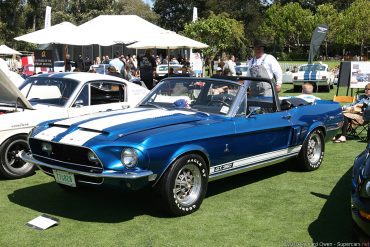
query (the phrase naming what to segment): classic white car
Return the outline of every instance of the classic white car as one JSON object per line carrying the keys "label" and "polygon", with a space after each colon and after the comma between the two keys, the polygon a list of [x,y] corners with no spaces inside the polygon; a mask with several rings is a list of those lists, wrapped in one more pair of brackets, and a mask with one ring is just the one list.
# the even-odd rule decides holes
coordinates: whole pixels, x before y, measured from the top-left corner
{"label": "classic white car", "polygon": [[333,87],[334,83],[334,74],[329,70],[329,66],[326,64],[316,63],[318,64],[304,64],[300,66],[299,67],[298,71],[299,72],[293,73],[293,79],[294,91],[300,91],[300,87],[306,82],[310,82],[316,87],[322,87],[327,91],[329,92]]}
{"label": "classic white car", "polygon": [[[168,75],[168,65],[166,64],[160,64],[162,65],[158,65],[156,69],[156,73],[158,76],[159,77],[164,77],[167,73]],[[175,70],[183,68],[181,64],[171,64],[170,62],[170,68],[173,68]]]}
{"label": "classic white car", "polygon": [[0,68],[0,174],[8,178],[17,178],[30,175],[33,171],[33,166],[20,160],[18,156],[19,150],[28,150],[27,140],[27,136],[31,129],[40,123],[45,121],[65,118],[69,118],[104,111],[123,109],[134,106],[149,92],[149,90],[120,78],[92,73],[68,73],[42,74],[28,78],[18,89]]}

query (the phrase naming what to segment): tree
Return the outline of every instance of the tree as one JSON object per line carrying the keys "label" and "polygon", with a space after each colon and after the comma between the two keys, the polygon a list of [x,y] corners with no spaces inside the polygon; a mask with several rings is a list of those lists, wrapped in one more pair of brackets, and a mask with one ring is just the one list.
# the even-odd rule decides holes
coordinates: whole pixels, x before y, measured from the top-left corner
{"label": "tree", "polygon": [[158,14],[151,10],[150,6],[146,4],[141,0],[120,0],[115,2],[114,6],[114,10],[115,14],[123,15],[127,15],[129,14],[133,15],[137,15],[153,23],[157,23],[159,18]]}
{"label": "tree", "polygon": [[195,7],[195,1],[191,0],[174,0],[170,1],[164,0],[156,0],[154,4],[153,9],[159,16],[158,24],[162,27],[173,31],[178,32],[183,30],[186,23],[189,23],[192,19],[192,15],[193,7]]}
{"label": "tree", "polygon": [[212,14],[207,18],[202,18],[197,21],[192,23],[186,24],[183,32],[185,36],[198,40],[209,45],[209,48],[203,50],[206,56],[209,56],[212,61],[217,54],[224,51],[229,51],[236,48],[241,47],[246,43],[244,31],[243,23],[229,17],[229,14],[222,13],[218,15]]}
{"label": "tree", "polygon": [[370,35],[369,37],[370,29],[370,2],[367,0],[356,0],[349,8],[344,11],[340,19],[338,27],[338,33],[341,34],[336,36],[336,42],[343,45],[355,45],[360,46],[361,50],[361,54],[363,54],[363,45],[370,42]]}
{"label": "tree", "polygon": [[282,47],[287,46],[290,52],[290,48],[296,46],[301,46],[309,43],[312,32],[314,28],[313,24],[314,19],[311,11],[307,9],[303,9],[298,3],[289,3],[283,6],[278,3],[271,6],[266,12],[266,16],[264,21],[261,25],[259,31],[262,37],[271,43],[277,44]]}

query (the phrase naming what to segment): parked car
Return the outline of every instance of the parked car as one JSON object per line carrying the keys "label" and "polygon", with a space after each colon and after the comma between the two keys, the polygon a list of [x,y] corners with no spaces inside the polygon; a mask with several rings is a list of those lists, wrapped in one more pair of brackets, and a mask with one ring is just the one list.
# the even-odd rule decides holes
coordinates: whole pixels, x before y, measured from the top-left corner
{"label": "parked car", "polygon": [[17,178],[26,176],[32,173],[33,167],[31,164],[25,163],[17,156],[17,152],[24,149],[28,151],[27,136],[30,130],[35,126],[44,121],[49,120],[72,117],[89,114],[96,112],[121,109],[134,106],[149,92],[148,90],[119,78],[88,73],[68,73],[42,74],[27,78],[18,90],[2,70],[0,70],[0,174],[8,178]]}
{"label": "parked car", "polygon": [[321,87],[326,91],[329,92],[334,86],[334,73],[329,70],[329,66],[326,64],[317,63],[319,64],[304,64],[300,66],[297,73],[293,73],[293,79],[294,91],[298,92],[303,84],[306,82],[310,82],[316,86]]}
{"label": "parked car", "polygon": [[242,64],[240,65],[236,65],[235,67],[236,75],[241,76],[247,76],[248,69],[248,65],[244,65]]}
{"label": "parked car", "polygon": [[[65,72],[64,61],[54,61],[54,72]],[[76,67],[76,65],[74,61],[71,61],[71,72],[73,72],[73,71]]]}
{"label": "parked car", "polygon": [[108,74],[108,68],[112,65],[106,64],[98,64],[90,66],[90,69],[94,69],[96,72],[96,73],[100,74],[104,74],[104,75]]}
{"label": "parked car", "polygon": [[[73,189],[83,185],[100,186],[113,183],[135,190],[148,186],[157,187],[169,212],[178,216],[192,213],[199,208],[206,193],[208,181],[267,166],[291,158],[298,158],[296,165],[306,172],[319,169],[324,156],[325,140],[331,140],[342,124],[343,117],[340,105],[334,102],[320,100],[310,104],[301,99],[286,99],[280,103],[278,96],[272,81],[259,78],[238,78],[241,82],[208,78],[169,78],[165,79],[150,92],[136,108],[118,111],[114,114],[102,113],[86,117],[46,122],[33,129],[29,137],[31,153],[21,152],[20,157],[25,161],[36,165],[45,173],[53,177],[62,188]],[[259,89],[264,82],[264,95]]]}
{"label": "parked car", "polygon": [[[168,65],[166,64],[160,64],[162,65],[158,65],[156,69],[156,73],[158,76],[159,77],[163,78],[167,73],[168,75]],[[182,68],[182,65],[180,64],[170,64],[170,68],[173,68],[174,70]]]}
{"label": "parked car", "polygon": [[351,206],[353,225],[354,240],[359,241],[366,240],[367,242],[370,238],[370,157],[369,159],[370,146],[368,145],[366,149],[355,159],[353,169],[352,175]]}

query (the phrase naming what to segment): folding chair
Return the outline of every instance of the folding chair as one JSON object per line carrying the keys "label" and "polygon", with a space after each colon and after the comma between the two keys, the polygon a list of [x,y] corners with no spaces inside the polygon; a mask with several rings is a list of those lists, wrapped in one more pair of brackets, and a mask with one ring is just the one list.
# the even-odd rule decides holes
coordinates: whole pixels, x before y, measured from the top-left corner
{"label": "folding chair", "polygon": [[[355,119],[351,118],[351,120],[349,124],[348,132],[348,136],[357,139],[361,139],[359,140],[368,142],[368,130],[370,126],[369,123],[369,119],[368,119],[364,117],[364,122],[362,123]],[[342,103],[351,103],[355,102],[356,98],[356,96],[336,96],[336,94],[333,98],[334,103],[335,102]]]}
{"label": "folding chair", "polygon": [[348,136],[350,136],[356,139],[360,139],[361,141],[368,142],[368,132],[370,125],[369,126],[369,121],[365,121],[361,124],[355,119],[351,119],[349,126],[348,132]]}
{"label": "folding chair", "polygon": [[343,103],[353,103],[355,101],[356,97],[354,96],[340,96],[334,95],[333,100],[334,102]]}

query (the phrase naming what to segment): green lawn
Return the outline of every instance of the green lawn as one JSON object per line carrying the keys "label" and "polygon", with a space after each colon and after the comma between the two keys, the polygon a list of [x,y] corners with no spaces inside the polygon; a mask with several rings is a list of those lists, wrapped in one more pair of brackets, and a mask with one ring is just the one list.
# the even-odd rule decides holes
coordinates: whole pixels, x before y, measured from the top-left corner
{"label": "green lawn", "polygon": [[[355,140],[342,144],[327,143],[324,161],[321,168],[317,171],[308,173],[296,171],[293,164],[284,163],[210,183],[207,195],[200,209],[195,213],[186,217],[174,218],[167,217],[154,203],[156,198],[147,192],[125,192],[109,189],[87,190],[77,193],[68,193],[59,188],[51,178],[38,171],[36,175],[20,180],[0,180],[0,246],[285,246],[290,242],[351,242],[350,193],[350,180],[353,161],[357,154],[365,148],[366,144]],[[44,213],[60,218],[61,224],[46,231],[36,231],[25,226],[26,222]],[[293,86],[287,83],[283,88],[283,95],[294,95],[290,90]],[[331,100],[334,90],[330,93],[319,93],[315,95]]]}

